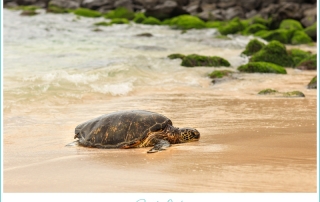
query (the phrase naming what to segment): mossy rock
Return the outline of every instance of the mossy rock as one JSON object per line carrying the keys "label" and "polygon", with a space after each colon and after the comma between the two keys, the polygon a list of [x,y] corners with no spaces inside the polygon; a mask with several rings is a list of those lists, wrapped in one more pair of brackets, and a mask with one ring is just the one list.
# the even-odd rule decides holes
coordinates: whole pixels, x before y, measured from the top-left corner
{"label": "mossy rock", "polygon": [[178,59],[176,58],[182,59],[186,56],[185,55],[177,53],[173,53],[175,54],[171,54],[167,56],[168,58],[173,59]]}
{"label": "mossy rock", "polygon": [[253,35],[261,38],[263,38],[261,37],[265,35],[270,32],[269,31],[269,30],[261,30],[257,32]]}
{"label": "mossy rock", "polygon": [[267,62],[276,64],[280,66],[289,67],[293,67],[294,64],[292,59],[288,53],[287,54],[286,48],[283,44],[277,41],[271,41],[271,42],[262,48],[261,50],[251,56],[253,57],[250,58],[250,62]]}
{"label": "mossy rock", "polygon": [[297,66],[297,64],[298,64],[303,60],[309,57],[310,55],[311,57],[311,53],[309,52],[298,49],[292,49],[287,51],[290,57],[292,58],[293,62],[293,67]]}
{"label": "mossy rock", "polygon": [[[251,20],[250,19],[246,19],[244,20],[240,20],[241,24],[245,27],[244,28],[249,26],[250,24],[251,26]],[[234,20],[233,18],[231,21]],[[237,18],[238,17],[234,18],[237,19]]]}
{"label": "mossy rock", "polygon": [[303,30],[303,28],[300,22],[292,19],[287,19],[283,20],[280,24],[279,29],[295,30]]}
{"label": "mossy rock", "polygon": [[267,31],[264,30],[256,32],[254,35],[262,38],[268,41],[276,40],[282,43],[289,44],[291,42],[291,38],[294,32],[294,30],[278,29],[277,30],[273,30]]}
{"label": "mossy rock", "polygon": [[268,89],[261,90],[258,94],[261,95],[267,95],[274,94],[278,93],[278,91],[273,89],[268,88]]}
{"label": "mossy rock", "polygon": [[283,96],[286,97],[305,97],[305,95],[300,91],[290,91],[292,92],[287,92],[283,93]]}
{"label": "mossy rock", "polygon": [[116,18],[112,19],[110,23],[111,25],[114,24],[129,24],[129,20],[125,18]]}
{"label": "mossy rock", "polygon": [[91,17],[93,18],[100,17],[103,15],[100,12],[89,9],[83,8],[79,8],[75,10],[72,12],[76,15],[84,17]]}
{"label": "mossy rock", "polygon": [[250,62],[247,64],[239,66],[238,69],[241,72],[256,73],[270,73],[285,74],[287,73],[285,69],[281,66],[272,63],[264,62]]}
{"label": "mossy rock", "polygon": [[250,56],[259,51],[266,45],[260,41],[256,39],[252,39],[246,46],[245,50],[241,53],[248,56]]}
{"label": "mossy rock", "polygon": [[37,11],[35,10],[40,9],[40,7],[32,5],[27,5],[29,6],[19,6],[11,8],[9,9],[14,10],[30,11]]}
{"label": "mossy rock", "polygon": [[224,66],[229,67],[230,65],[230,63],[226,60],[223,58],[216,56],[204,56],[195,54],[191,54],[184,57],[181,64],[183,66],[189,67],[202,66],[206,66],[210,67],[214,66],[215,67]]}
{"label": "mossy rock", "polygon": [[228,76],[232,73],[233,73],[232,71],[228,70],[216,70],[212,72],[208,75],[209,77],[214,79],[215,78],[222,78],[226,76]]}
{"label": "mossy rock", "polygon": [[247,35],[253,34],[258,32],[262,30],[266,30],[268,29],[265,25],[259,24],[251,24],[253,25],[249,25],[246,29],[245,27],[245,30],[243,30],[242,34]]}
{"label": "mossy rock", "polygon": [[161,21],[153,17],[148,17],[142,21],[142,24],[151,25],[161,25]]}
{"label": "mossy rock", "polygon": [[260,95],[273,95],[283,97],[305,97],[305,95],[300,91],[283,92],[280,92],[276,90],[268,88],[268,89],[263,90],[258,93]]}
{"label": "mossy rock", "polygon": [[172,26],[173,28],[185,30],[192,29],[201,29],[206,28],[206,23],[199,18],[195,16],[187,15],[182,15],[175,17],[170,20],[164,22],[163,24],[166,24]]}
{"label": "mossy rock", "polygon": [[55,5],[52,5],[50,4],[47,9],[47,12],[51,13],[62,14],[71,12],[71,11],[70,9],[66,9]]}
{"label": "mossy rock", "polygon": [[20,14],[20,15],[25,16],[33,16],[38,14],[40,13],[36,12],[36,10],[23,10]]}
{"label": "mossy rock", "polygon": [[144,13],[138,12],[139,13],[135,13],[134,16],[133,21],[136,23],[141,23],[147,18]]}
{"label": "mossy rock", "polygon": [[222,26],[218,29],[219,31],[222,35],[233,34],[243,31],[245,27],[239,19],[240,18],[234,18],[233,20],[229,21],[226,25]]}
{"label": "mossy rock", "polygon": [[317,76],[316,76],[309,82],[308,87],[308,89],[317,89]]}
{"label": "mossy rock", "polygon": [[98,32],[102,32],[103,30],[99,28],[96,28],[91,31]]}
{"label": "mossy rock", "polygon": [[135,35],[135,36],[140,37],[152,37],[154,36],[150,33],[146,33],[148,32],[144,33],[143,33]]}
{"label": "mossy rock", "polygon": [[171,20],[173,19],[169,18],[168,19],[164,19],[162,22],[162,25],[166,25],[170,26],[171,24]]}
{"label": "mossy rock", "polygon": [[264,90],[263,90],[258,93],[258,95],[273,95],[279,97],[305,97],[305,95],[300,91],[283,92],[280,92],[276,90],[270,89],[272,88],[268,88]]}
{"label": "mossy rock", "polygon": [[304,31],[308,36],[314,40],[318,39],[317,38],[317,23],[314,23],[314,24],[304,29]]}
{"label": "mossy rock", "polygon": [[316,70],[317,68],[317,54],[314,54],[306,58],[301,61],[300,62],[300,63],[296,65],[298,69],[309,70]]}
{"label": "mossy rock", "polygon": [[110,22],[103,22],[105,21],[101,22],[94,23],[95,26],[110,26],[111,25]]}
{"label": "mossy rock", "polygon": [[226,23],[222,21],[209,21],[205,23],[207,28],[218,28],[224,25]]}
{"label": "mossy rock", "polygon": [[104,15],[105,18],[114,19],[124,19],[124,18],[128,20],[131,20],[135,18],[135,16],[134,12],[130,11],[126,8],[122,7],[119,7],[114,10],[110,11]]}
{"label": "mossy rock", "polygon": [[312,39],[303,31],[295,31],[291,39],[291,44],[295,45],[300,44],[306,44],[312,42]]}
{"label": "mossy rock", "polygon": [[251,22],[251,24],[260,24],[266,26],[264,27],[269,27],[270,21],[270,19],[265,19],[260,16],[257,16],[250,18]]}

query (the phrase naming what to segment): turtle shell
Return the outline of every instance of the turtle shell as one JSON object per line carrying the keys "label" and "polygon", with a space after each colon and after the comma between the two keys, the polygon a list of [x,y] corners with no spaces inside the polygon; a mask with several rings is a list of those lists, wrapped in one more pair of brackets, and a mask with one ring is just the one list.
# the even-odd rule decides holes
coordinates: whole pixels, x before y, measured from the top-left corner
{"label": "turtle shell", "polygon": [[131,111],[122,111],[104,115],[88,121],[83,123],[79,125],[75,128],[75,138],[79,138],[79,144],[85,146],[93,147],[112,148],[117,148],[126,147],[127,145],[131,145],[138,144],[146,138],[152,132],[163,131],[168,125],[172,125],[171,120],[164,116],[160,114],[152,112],[139,110],[135,110]]}

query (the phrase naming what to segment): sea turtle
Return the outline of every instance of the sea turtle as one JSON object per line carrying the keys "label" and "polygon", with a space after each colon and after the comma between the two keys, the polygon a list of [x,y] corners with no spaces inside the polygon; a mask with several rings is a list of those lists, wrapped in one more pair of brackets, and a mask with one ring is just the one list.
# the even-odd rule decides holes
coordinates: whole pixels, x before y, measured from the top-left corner
{"label": "sea turtle", "polygon": [[152,153],[165,149],[171,145],[169,144],[176,144],[198,140],[200,138],[200,134],[196,129],[190,128],[177,128],[172,125],[172,121],[166,117],[160,114],[148,111],[138,110],[134,110],[130,111],[122,111],[106,114],[78,125],[75,129],[75,140],[77,137],[77,143],[83,146],[89,147],[106,148],[121,148],[128,149],[126,148],[147,147],[152,146],[154,147],[147,152]]}

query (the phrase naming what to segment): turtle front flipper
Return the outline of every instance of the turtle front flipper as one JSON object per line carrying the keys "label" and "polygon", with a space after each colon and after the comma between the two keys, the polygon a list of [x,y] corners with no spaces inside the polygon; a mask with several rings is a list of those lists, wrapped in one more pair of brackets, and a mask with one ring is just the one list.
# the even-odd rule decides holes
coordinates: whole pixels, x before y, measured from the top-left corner
{"label": "turtle front flipper", "polygon": [[166,140],[162,140],[162,139],[160,140],[155,144],[153,148],[148,151],[147,153],[154,153],[159,151],[164,150],[169,147],[170,147],[170,143]]}
{"label": "turtle front flipper", "polygon": [[79,144],[79,140],[72,142],[64,146],[69,146],[67,147],[72,146],[78,146]]}

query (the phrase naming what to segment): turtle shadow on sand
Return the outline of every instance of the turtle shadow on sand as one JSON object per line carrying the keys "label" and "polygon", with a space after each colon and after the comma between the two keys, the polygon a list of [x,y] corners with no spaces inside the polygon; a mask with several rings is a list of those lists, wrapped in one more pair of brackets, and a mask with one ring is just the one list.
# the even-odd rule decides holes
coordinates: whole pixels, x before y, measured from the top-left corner
{"label": "turtle shadow on sand", "polygon": [[152,112],[140,110],[134,110],[130,111],[121,111],[107,114],[85,122],[79,125],[75,128],[75,134],[74,138],[79,140],[67,145],[68,146],[79,145],[87,147],[106,148],[119,148],[126,149],[131,148],[154,147],[147,152],[150,153],[154,153],[166,149],[172,144],[176,144],[199,140],[200,134],[195,128],[177,128],[172,125],[172,121],[166,117],[160,114]]}

